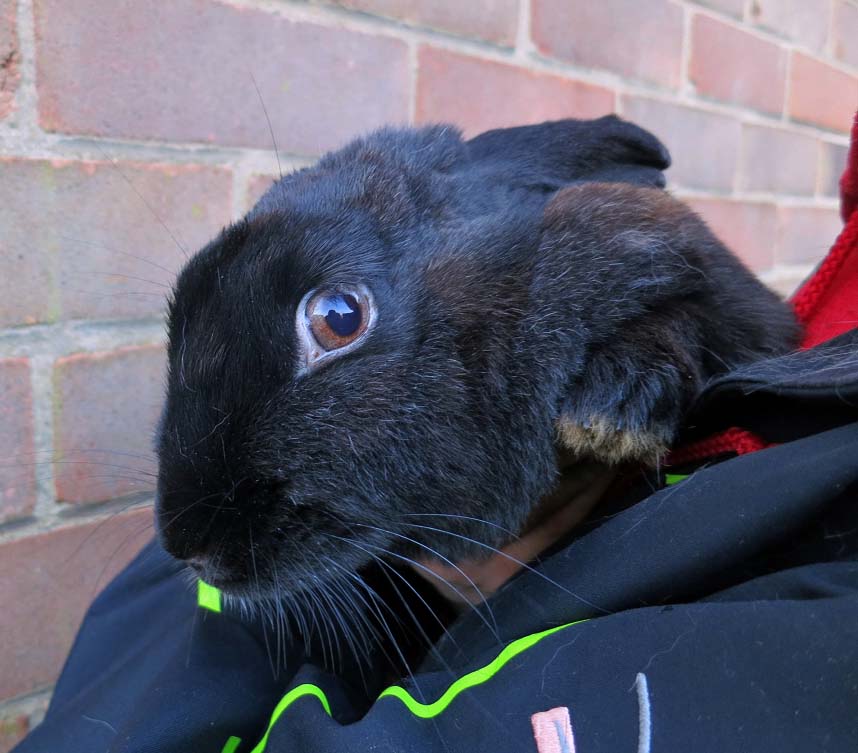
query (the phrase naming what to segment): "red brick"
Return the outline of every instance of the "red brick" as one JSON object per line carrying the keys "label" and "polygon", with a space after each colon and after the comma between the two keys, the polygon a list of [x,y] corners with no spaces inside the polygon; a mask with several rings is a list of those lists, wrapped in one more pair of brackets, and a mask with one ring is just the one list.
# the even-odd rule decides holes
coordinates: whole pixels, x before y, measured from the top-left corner
{"label": "red brick", "polygon": [[673,165],[667,175],[671,182],[682,186],[727,191],[732,190],[739,157],[741,130],[739,122],[734,118],[688,107],[635,97],[624,97],[623,102],[623,116],[649,129],[665,143],[673,156]]}
{"label": "red brick", "polygon": [[815,194],[816,186],[818,144],[815,138],[783,129],[751,125],[744,125],[743,132],[742,164],[739,187],[744,190],[787,194],[810,195]]}
{"label": "red brick", "polygon": [[701,215],[713,231],[731,251],[733,251],[751,270],[760,271],[773,267],[774,251],[777,240],[777,211],[774,204],[755,202],[744,202],[729,200],[696,198],[688,200],[688,204]]}
{"label": "red brick", "polygon": [[231,175],[225,170],[194,165],[152,165],[121,163],[0,159],[0,260],[0,326],[74,318],[132,318],[158,315],[162,310],[167,286],[186,257],[169,233],[173,233],[190,253],[208,240],[231,216]]}
{"label": "red brick", "polygon": [[607,114],[613,110],[614,94],[607,89],[553,75],[538,73],[519,67],[461,55],[429,47],[422,47],[419,52],[419,71],[417,95],[417,120],[421,122],[454,122],[471,135],[492,128],[570,117],[589,118]]}
{"label": "red brick", "polygon": [[783,37],[818,52],[822,51],[825,46],[831,15],[830,2],[808,2],[808,0],[752,0],[750,8],[750,18],[757,25]]}
{"label": "red brick", "polygon": [[99,353],[81,353],[59,359],[55,365],[55,405],[54,434],[57,496],[60,501],[77,503],[101,501],[129,494],[154,491],[155,463],[151,447],[153,434],[162,402],[164,362],[163,349],[159,346],[140,346]]}
{"label": "red brick", "polygon": [[816,263],[824,257],[842,228],[839,212],[835,209],[812,207],[781,207],[779,211],[780,229],[776,261],[780,264],[799,264]]}
{"label": "red brick", "polygon": [[796,51],[792,58],[788,115],[795,120],[814,124],[837,131],[848,132],[852,123],[858,101],[858,76],[846,72]]}
{"label": "red brick", "polygon": [[36,495],[34,441],[33,403],[28,360],[23,358],[10,359],[0,359],[0,523],[30,514],[34,507]]}
{"label": "red brick", "polygon": [[410,25],[425,27],[512,47],[516,38],[518,15],[518,0],[469,0],[465,2],[458,0],[332,0],[338,5],[397,20]]}
{"label": "red brick", "polygon": [[35,0],[40,123],[46,130],[145,139],[209,142],[270,148],[271,136],[251,75],[262,93],[281,150],[311,155],[334,147],[355,134],[390,121],[405,121],[408,114],[409,70],[406,44],[398,40],[290,20],[271,13],[202,0],[178,0],[155,4],[121,0]]}
{"label": "red brick", "polygon": [[819,192],[826,196],[839,197],[840,193],[839,181],[846,167],[848,152],[848,147],[844,145],[825,142],[821,142],[820,147],[819,182]]}
{"label": "red brick", "polygon": [[856,41],[858,37],[858,6],[846,0],[836,0],[834,23],[832,27],[832,47],[833,55],[838,59],[854,67],[858,67],[858,45]]}
{"label": "red brick", "polygon": [[730,102],[766,112],[778,114],[783,111],[787,55],[783,48],[711,17],[697,14],[692,21],[691,53],[689,75],[699,95],[722,101]]}
{"label": "red brick", "polygon": [[674,89],[678,85],[682,58],[683,12],[678,5],[667,0],[598,0],[532,0],[532,36],[541,53],[587,67],[607,70]]}
{"label": "red brick", "polygon": [[30,726],[30,721],[28,716],[24,714],[16,714],[8,717],[4,716],[0,717],[0,753],[7,753],[29,732]]}
{"label": "red brick", "polygon": [[3,628],[0,632],[0,654],[3,658],[3,670],[0,674],[0,699],[6,699],[54,683],[88,604],[113,576],[143,545],[152,532],[152,508],[145,508],[0,544],[0,602],[3,606]]}
{"label": "red brick", "polygon": [[20,72],[19,67],[20,57],[16,27],[17,21],[17,5],[16,0],[0,0],[0,119],[4,118],[11,112],[14,106],[14,97],[20,78]]}
{"label": "red brick", "polygon": [[276,180],[276,176],[256,174],[250,177],[248,181],[246,193],[246,208],[248,211],[253,207]]}
{"label": "red brick", "polygon": [[741,19],[744,13],[745,0],[691,0],[697,4],[704,6]]}

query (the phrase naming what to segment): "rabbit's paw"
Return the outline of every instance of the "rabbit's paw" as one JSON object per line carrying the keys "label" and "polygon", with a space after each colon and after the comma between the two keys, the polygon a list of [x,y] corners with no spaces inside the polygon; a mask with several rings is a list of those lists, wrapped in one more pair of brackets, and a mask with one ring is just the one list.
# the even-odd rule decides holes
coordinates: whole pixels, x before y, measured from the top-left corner
{"label": "rabbit's paw", "polygon": [[593,458],[612,464],[627,462],[641,462],[655,466],[668,450],[668,441],[657,433],[641,429],[636,431],[617,428],[614,422],[605,417],[593,416],[584,423],[580,423],[564,415],[559,420],[556,427],[558,444],[582,457]]}

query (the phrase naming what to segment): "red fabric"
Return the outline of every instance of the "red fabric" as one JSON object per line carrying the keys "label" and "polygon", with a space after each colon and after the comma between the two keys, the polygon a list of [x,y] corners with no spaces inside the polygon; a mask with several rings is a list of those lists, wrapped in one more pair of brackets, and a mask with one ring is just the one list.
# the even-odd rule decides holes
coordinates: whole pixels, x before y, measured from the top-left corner
{"label": "red fabric", "polygon": [[856,116],[847,166],[841,179],[841,213],[846,225],[829,253],[815,273],[793,297],[792,302],[805,331],[802,347],[808,348],[832,338],[858,325],[858,211],[854,211],[858,205],[858,114]]}
{"label": "red fabric", "polygon": [[798,317],[804,328],[802,347],[809,348],[826,341],[858,325],[858,211],[852,211],[850,218],[828,255],[812,277],[798,291],[792,301]]}
{"label": "red fabric", "polygon": [[[847,165],[840,182],[841,194],[841,214],[846,225],[828,254],[815,272],[793,296],[792,303],[804,332],[801,348],[810,348],[858,326],[858,114],[856,114]],[[667,457],[665,465],[679,465],[731,453],[739,455],[765,448],[769,443],[751,432],[737,427],[733,427],[711,437],[675,449]]]}
{"label": "red fabric", "polygon": [[702,440],[684,445],[670,452],[665,462],[667,466],[676,466],[691,463],[726,454],[742,455],[762,449],[771,445],[760,437],[752,432],[736,427],[732,427],[724,431]]}
{"label": "red fabric", "polygon": [[850,151],[847,168],[840,180],[841,197],[841,216],[846,223],[858,205],[858,114],[857,112],[853,126]]}

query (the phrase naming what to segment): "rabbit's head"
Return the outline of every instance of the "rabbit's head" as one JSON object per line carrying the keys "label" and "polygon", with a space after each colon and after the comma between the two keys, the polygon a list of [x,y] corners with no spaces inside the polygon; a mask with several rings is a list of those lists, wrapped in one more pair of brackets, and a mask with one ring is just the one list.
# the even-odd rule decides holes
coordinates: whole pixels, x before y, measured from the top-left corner
{"label": "rabbit's head", "polygon": [[[191,564],[203,579],[233,594],[264,597],[278,591],[302,591],[325,579],[344,576],[376,558],[438,557],[446,561],[479,555],[521,528],[533,506],[555,484],[557,436],[586,458],[650,460],[672,438],[685,398],[671,385],[641,389],[625,371],[636,366],[632,344],[620,344],[615,386],[587,384],[588,365],[629,322],[645,322],[645,343],[660,332],[658,301],[704,287],[706,275],[679,253],[657,255],[645,234],[676,207],[658,187],[669,158],[656,139],[629,123],[610,117],[494,131],[467,142],[451,127],[379,131],[276,183],[251,212],[192,258],[177,280],[170,307],[168,392],[157,441],[160,467],[157,510],[160,538],[168,551]],[[701,378],[704,356],[685,346],[681,333],[676,335],[678,381]],[[586,250],[576,256],[575,236],[590,237]],[[610,367],[597,364],[599,380],[612,379]],[[659,344],[661,357],[672,359],[670,344]]]}

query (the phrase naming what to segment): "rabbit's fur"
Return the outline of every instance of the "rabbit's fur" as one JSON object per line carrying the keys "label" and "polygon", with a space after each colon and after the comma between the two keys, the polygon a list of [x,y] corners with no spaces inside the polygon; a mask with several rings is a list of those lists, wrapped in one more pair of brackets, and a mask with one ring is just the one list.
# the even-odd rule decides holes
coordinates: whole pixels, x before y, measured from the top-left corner
{"label": "rabbit's fur", "polygon": [[[661,144],[647,132],[612,116],[595,121],[568,121],[490,132],[466,142],[452,126],[379,131],[276,183],[251,212],[191,259],[177,281],[170,309],[168,393],[157,442],[160,463],[158,513],[161,541],[172,554],[195,564],[202,577],[232,593],[261,596],[304,589],[357,568],[385,551],[403,556],[476,557],[485,551],[467,539],[500,546],[556,483],[556,442],[588,460],[655,463],[677,435],[684,411],[707,379],[740,363],[784,352],[793,346],[797,329],[790,311],[731,255],[690,210],[660,189],[669,158]],[[361,345],[307,373],[300,369],[295,325],[299,302],[313,289],[361,284],[373,292],[378,320]],[[440,529],[414,528],[415,521]]]}

